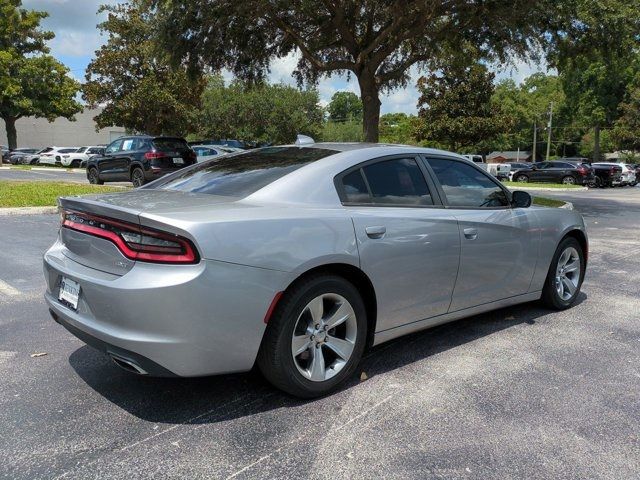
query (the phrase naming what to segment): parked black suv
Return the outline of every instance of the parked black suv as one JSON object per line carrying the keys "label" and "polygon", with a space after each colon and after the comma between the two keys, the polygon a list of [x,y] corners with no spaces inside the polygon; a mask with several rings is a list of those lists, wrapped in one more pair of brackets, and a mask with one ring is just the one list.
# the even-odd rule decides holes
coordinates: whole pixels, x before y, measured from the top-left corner
{"label": "parked black suv", "polygon": [[179,137],[151,136],[125,136],[117,139],[106,147],[103,154],[90,158],[87,162],[87,178],[91,184],[101,184],[108,182],[131,181],[136,188],[150,181],[189,165],[196,163],[196,154],[189,146],[185,139]]}
{"label": "parked black suv", "polygon": [[512,178],[515,182],[540,182],[587,185],[593,182],[594,178],[594,173],[592,168],[587,164],[570,161],[551,161],[547,162],[539,162],[531,165],[531,169],[514,171]]}

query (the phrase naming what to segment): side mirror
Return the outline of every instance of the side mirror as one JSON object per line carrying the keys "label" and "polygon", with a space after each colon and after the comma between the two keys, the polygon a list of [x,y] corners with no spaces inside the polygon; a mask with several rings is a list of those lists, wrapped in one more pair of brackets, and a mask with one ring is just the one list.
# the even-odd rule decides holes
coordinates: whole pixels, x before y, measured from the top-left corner
{"label": "side mirror", "polygon": [[527,208],[531,206],[532,202],[532,198],[530,194],[524,191],[514,191],[512,194],[512,206],[516,208]]}

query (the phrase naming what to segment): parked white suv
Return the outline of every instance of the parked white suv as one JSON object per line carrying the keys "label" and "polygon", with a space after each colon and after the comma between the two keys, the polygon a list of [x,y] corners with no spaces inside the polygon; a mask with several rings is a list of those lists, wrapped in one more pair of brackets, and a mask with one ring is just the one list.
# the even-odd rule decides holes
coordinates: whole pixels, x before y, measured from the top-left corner
{"label": "parked white suv", "polygon": [[62,158],[63,154],[71,153],[76,151],[78,147],[57,147],[54,146],[45,148],[40,154],[37,162],[38,164],[61,165],[62,163]]}
{"label": "parked white suv", "polygon": [[476,164],[492,175],[501,180],[505,180],[509,178],[509,174],[511,169],[511,165],[504,163],[502,164],[486,163],[484,159],[481,155],[473,154],[468,154],[463,156]]}
{"label": "parked white suv", "polygon": [[62,155],[61,162],[62,166],[76,168],[81,166],[84,161],[86,165],[86,161],[93,155],[101,154],[104,150],[105,146],[84,146],[79,148],[73,152]]}
{"label": "parked white suv", "polygon": [[622,170],[621,178],[619,183],[614,183],[614,185],[624,186],[629,185],[633,186],[637,184],[635,169],[632,168],[626,164],[621,162],[600,162],[592,164],[598,166],[621,166]]}

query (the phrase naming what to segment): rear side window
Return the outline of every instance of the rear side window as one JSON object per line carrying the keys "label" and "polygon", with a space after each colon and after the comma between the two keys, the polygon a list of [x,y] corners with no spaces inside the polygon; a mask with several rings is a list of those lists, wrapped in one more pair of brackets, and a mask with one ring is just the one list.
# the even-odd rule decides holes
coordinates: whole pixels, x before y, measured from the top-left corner
{"label": "rear side window", "polygon": [[507,196],[503,189],[490,179],[488,175],[474,167],[461,161],[442,159],[429,159],[428,161],[441,185],[450,206],[467,207],[504,207],[510,205]]}
{"label": "rear side window", "polygon": [[200,163],[179,172],[154,185],[152,188],[244,198],[305,165],[337,153],[335,150],[315,148],[281,147],[270,147],[250,151],[232,156],[221,156],[219,160]]}
{"label": "rear side window", "polygon": [[153,144],[157,150],[162,151],[182,151],[187,150],[190,148],[186,141],[182,139],[176,138],[157,138],[153,140]]}
{"label": "rear side window", "polygon": [[371,204],[393,206],[417,206],[434,205],[424,176],[415,159],[411,158],[404,159],[391,159],[367,165],[342,177],[342,187],[344,199],[348,203]]}

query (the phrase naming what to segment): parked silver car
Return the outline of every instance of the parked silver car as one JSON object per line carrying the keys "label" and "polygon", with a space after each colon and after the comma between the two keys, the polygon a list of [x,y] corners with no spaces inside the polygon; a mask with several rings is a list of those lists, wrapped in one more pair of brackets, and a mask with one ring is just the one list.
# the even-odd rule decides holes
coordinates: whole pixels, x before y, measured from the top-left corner
{"label": "parked silver car", "polygon": [[57,241],[44,256],[44,269],[48,287],[45,297],[54,319],[87,343],[104,351],[119,365],[139,374],[195,376],[247,371],[256,364],[274,385],[297,396],[311,397],[328,393],[354,372],[365,348],[415,331],[501,307],[541,299],[551,308],[564,309],[574,305],[582,284],[587,260],[587,237],[582,217],[576,211],[531,206],[531,197],[525,192],[511,193],[494,178],[459,155],[431,149],[367,144],[313,144],[256,149],[198,164],[170,174],[139,189],[121,193],[61,198],[62,224]]}

